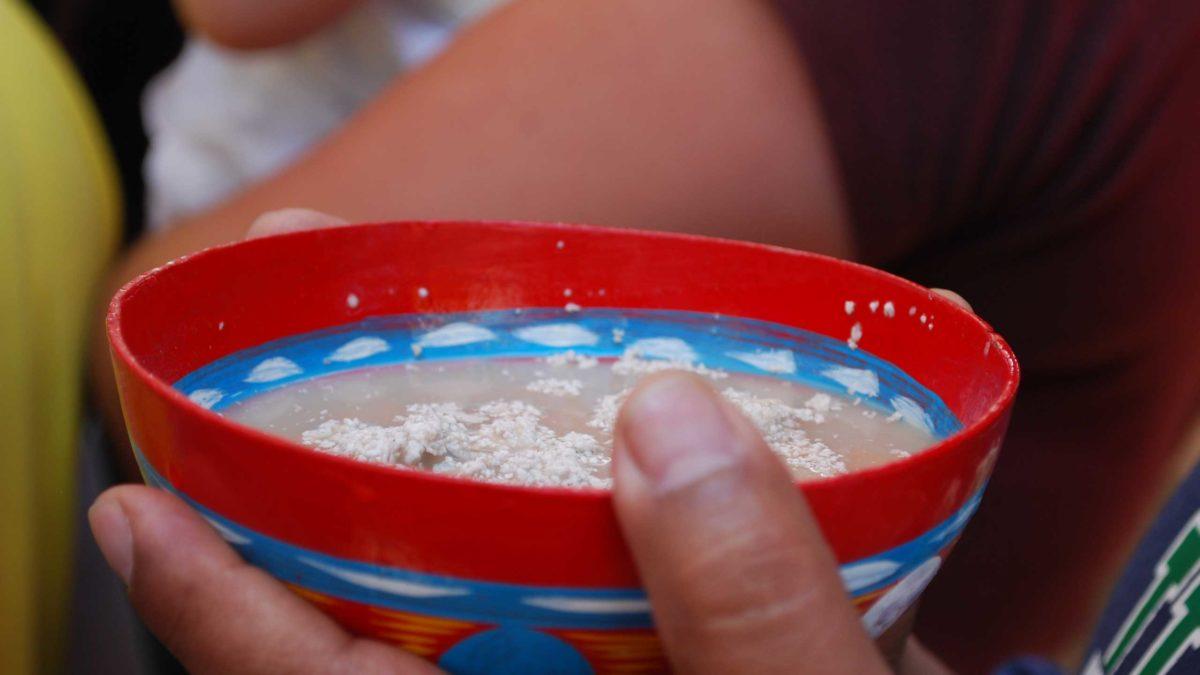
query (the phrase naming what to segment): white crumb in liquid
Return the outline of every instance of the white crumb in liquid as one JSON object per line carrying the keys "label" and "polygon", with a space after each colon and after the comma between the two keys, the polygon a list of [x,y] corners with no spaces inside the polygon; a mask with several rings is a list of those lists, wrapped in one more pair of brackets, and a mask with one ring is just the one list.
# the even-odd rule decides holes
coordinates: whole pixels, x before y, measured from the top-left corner
{"label": "white crumb in liquid", "polygon": [[883,304],[883,315],[888,318],[891,318],[895,316],[895,307],[893,302],[888,301]]}
{"label": "white crumb in liquid", "polygon": [[526,388],[528,391],[558,397],[574,396],[579,396],[582,390],[583,384],[580,380],[576,379],[542,378],[529,383]]}
{"label": "white crumb in liquid", "polygon": [[388,463],[395,461],[395,453],[402,443],[397,434],[390,428],[365,423],[357,419],[327,420],[314,429],[302,433],[302,442],[306,445],[327,452],[365,461]]}
{"label": "white crumb in liquid", "polygon": [[604,434],[611,436],[619,409],[633,389],[627,388],[617,393],[608,395],[601,398],[594,407],[592,416],[588,423],[589,427],[597,429]]}
{"label": "white crumb in liquid", "polygon": [[847,315],[852,315],[855,309],[855,302],[847,299],[844,303],[844,310]]}
{"label": "white crumb in liquid", "polygon": [[468,476],[486,481],[532,485],[560,485],[578,487],[607,487],[612,481],[597,475],[597,469],[606,467],[611,461],[610,455],[593,436],[574,432],[559,435],[542,423],[540,409],[522,402],[500,400],[485,404],[470,413],[451,403],[409,405],[406,415],[397,416],[395,426],[369,425],[355,419],[327,421],[317,428],[303,433],[301,442],[322,451],[368,461],[416,466],[449,475]]}
{"label": "white crumb in liquid", "polygon": [[606,289],[604,288],[600,288],[597,293],[598,295],[602,297],[606,295]]}
{"label": "white crumb in liquid", "polygon": [[863,334],[863,329],[861,323],[856,322],[851,329],[849,338],[847,341],[848,346],[852,349],[857,349],[858,343],[862,338]]}
{"label": "white crumb in liquid", "polygon": [[[759,429],[768,445],[793,469],[802,469],[824,477],[847,473],[847,468],[841,454],[819,441],[810,439],[803,426],[820,424],[825,421],[825,413],[840,408],[840,404],[824,393],[815,395],[800,407],[790,406],[777,399],[763,397],[727,387],[721,394],[741,410]],[[594,409],[589,425],[608,437],[612,434],[618,412],[631,390],[626,389],[618,393],[602,397]]]}
{"label": "white crumb in liquid", "polygon": [[225,322],[221,320],[218,324],[218,330],[222,332],[225,326]]}
{"label": "white crumb in liquid", "polygon": [[423,299],[429,297],[429,290],[425,287],[419,287],[417,290],[418,297]]}
{"label": "white crumb in liquid", "polygon": [[[317,450],[360,460],[492,482],[523,485],[610,488],[612,435],[618,412],[640,377],[665,370],[685,370],[714,381],[728,380],[721,394],[752,421],[768,445],[797,476],[835,476],[863,466],[857,453],[868,451],[887,457],[909,456],[893,444],[860,439],[839,440],[839,431],[858,428],[848,417],[881,418],[875,425],[906,420],[901,413],[881,412],[864,405],[853,389],[846,398],[788,383],[777,383],[769,389],[741,389],[740,374],[706,367],[692,349],[677,349],[669,337],[635,339],[615,361],[567,350],[514,367],[497,363],[491,375],[500,387],[491,393],[467,371],[460,375],[468,385],[461,401],[453,387],[430,388],[424,397],[384,406],[350,403],[391,396],[376,382],[310,417],[289,401],[299,424],[286,433]],[[447,366],[415,361],[403,365],[406,371],[444,372]],[[862,325],[856,322],[851,331],[851,348],[862,338]],[[625,329],[611,328],[614,344],[626,340]],[[893,432],[900,448],[909,442],[903,430]],[[420,358],[423,344],[411,344],[413,355]],[[267,427],[274,429],[277,418],[267,418]]]}
{"label": "white crumb in liquid", "polygon": [[600,361],[594,357],[577,353],[572,350],[556,353],[544,358],[544,361],[548,364],[555,367],[567,367],[572,366],[581,369],[590,369],[596,367]]}
{"label": "white crumb in liquid", "polygon": [[916,313],[916,307],[914,306],[910,306],[908,313],[909,316],[914,316]]}
{"label": "white crumb in liquid", "polygon": [[[611,439],[618,411],[632,390],[628,388],[598,399],[585,426],[596,431],[558,433],[544,422],[542,409],[527,402],[499,399],[468,409],[450,402],[411,404],[389,425],[370,424],[355,418],[328,420],[301,434],[301,442],[320,451],[376,463],[401,465],[449,475],[510,484],[610,488]],[[843,455],[810,435],[816,426],[825,423],[830,412],[843,409],[843,401],[820,391],[796,407],[782,401],[728,387],[721,394],[743,412],[761,432],[765,441],[793,471],[827,477],[849,472]],[[727,374],[698,364],[642,359],[628,352],[611,365],[615,374],[640,375],[667,369],[684,369],[717,380]],[[578,379],[542,378],[529,382],[528,391],[553,396],[579,396],[584,384]],[[590,368],[597,366],[596,358],[565,351],[545,359],[551,366]]]}
{"label": "white crumb in liquid", "polygon": [[872,313],[875,313],[878,309],[881,303],[877,300],[874,300],[869,303],[869,308]]}
{"label": "white crumb in liquid", "polygon": [[568,288],[565,288],[563,292],[564,297],[571,297],[573,293],[572,289]]}
{"label": "white crumb in liquid", "polygon": [[[836,452],[820,441],[809,438],[801,423],[818,424],[825,422],[824,414],[815,410],[807,403],[802,407],[792,407],[776,399],[765,398],[728,388],[721,393],[745,414],[761,432],[765,441],[791,469],[804,469],[820,476],[826,477],[847,473],[847,468],[840,453]],[[828,406],[828,402],[821,400],[822,405]]]}
{"label": "white crumb in liquid", "polygon": [[582,308],[579,304],[572,302],[567,302],[564,306],[565,311],[572,313],[579,312]]}
{"label": "white crumb in liquid", "polygon": [[927,316],[925,314],[921,314],[919,318],[920,323],[925,324],[926,324],[927,320]]}
{"label": "white crumb in liquid", "polygon": [[349,293],[346,298],[346,303],[349,308],[353,309],[359,307],[359,297],[354,293]]}
{"label": "white crumb in liquid", "polygon": [[667,370],[680,370],[697,374],[713,380],[719,380],[727,378],[728,374],[722,370],[710,368],[704,365],[678,359],[644,359],[633,349],[627,349],[611,366],[613,374],[624,376],[634,375],[641,376]]}
{"label": "white crumb in liquid", "polygon": [[558,240],[556,243],[556,249],[561,250],[565,248],[565,242],[562,240]]}
{"label": "white crumb in liquid", "polygon": [[842,404],[831,396],[824,393],[818,393],[809,398],[805,403],[805,407],[820,413],[826,413],[832,410],[835,411],[842,409]]}

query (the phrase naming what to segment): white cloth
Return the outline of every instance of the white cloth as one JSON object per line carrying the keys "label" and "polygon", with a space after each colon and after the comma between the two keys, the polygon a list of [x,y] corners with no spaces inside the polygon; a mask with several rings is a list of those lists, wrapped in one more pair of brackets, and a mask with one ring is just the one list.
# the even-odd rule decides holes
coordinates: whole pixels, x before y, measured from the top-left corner
{"label": "white cloth", "polygon": [[179,58],[151,82],[143,99],[143,113],[150,146],[144,166],[149,227],[160,228],[219,202],[251,182],[283,167],[343,122],[393,78],[436,55],[462,23],[474,19],[501,0],[368,0],[335,23],[295,45],[243,53],[225,49],[197,37],[189,37]]}

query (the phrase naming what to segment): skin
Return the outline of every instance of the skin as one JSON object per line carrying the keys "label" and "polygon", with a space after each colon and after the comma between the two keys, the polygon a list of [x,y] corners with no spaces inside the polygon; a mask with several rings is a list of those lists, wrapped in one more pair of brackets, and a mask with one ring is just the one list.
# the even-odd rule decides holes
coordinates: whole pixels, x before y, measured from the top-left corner
{"label": "skin", "polygon": [[176,0],[174,4],[181,21],[192,30],[225,47],[240,50],[253,50],[283,46],[303,39],[339,18],[348,10],[359,4],[362,0],[307,0],[300,2],[289,0],[256,0],[252,2],[237,0]]}
{"label": "skin", "polygon": [[[477,218],[560,221],[662,229],[756,240],[852,258],[846,213],[816,98],[795,45],[766,2],[755,0],[517,0],[464,32],[440,58],[390,85],[339,130],[295,163],[217,207],[140,241],[114,270],[105,297],[138,274],[194,250],[239,239],[259,214],[300,205],[356,220]],[[92,377],[114,439],[125,439],[99,312],[93,342]],[[184,2],[185,11],[232,17],[218,0]],[[122,453],[128,479],[137,476],[129,452]],[[284,3],[268,2],[254,10],[265,15]]]}

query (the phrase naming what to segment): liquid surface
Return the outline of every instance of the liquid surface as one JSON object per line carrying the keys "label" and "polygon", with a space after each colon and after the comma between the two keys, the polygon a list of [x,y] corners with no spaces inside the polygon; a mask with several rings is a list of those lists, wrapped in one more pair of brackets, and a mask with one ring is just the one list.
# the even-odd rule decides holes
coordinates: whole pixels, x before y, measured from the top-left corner
{"label": "liquid surface", "polygon": [[360,459],[503,483],[609,487],[612,428],[620,403],[640,378],[659,369],[696,371],[748,416],[798,479],[834,476],[896,460],[923,449],[957,427],[957,422],[937,397],[887,363],[825,337],[759,322],[678,312],[560,312],[534,309],[525,313],[493,312],[432,325],[412,317],[393,317],[289,339],[227,357],[184,378],[175,385],[200,403],[240,422],[300,442],[314,449]]}

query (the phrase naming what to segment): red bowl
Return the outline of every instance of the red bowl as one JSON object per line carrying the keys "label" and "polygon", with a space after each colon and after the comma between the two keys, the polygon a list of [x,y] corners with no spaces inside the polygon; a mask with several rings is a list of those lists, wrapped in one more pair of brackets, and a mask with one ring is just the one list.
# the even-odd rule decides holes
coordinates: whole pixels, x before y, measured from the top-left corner
{"label": "red bowl", "polygon": [[[606,491],[505,486],[369,464],[324,454],[233,422],[191,401],[172,384],[218,358],[273,340],[385,315],[564,306],[563,288],[575,289],[573,300],[588,307],[690,310],[773,322],[844,340],[861,325],[859,348],[893,364],[940,397],[963,428],[923,453],[884,466],[800,485],[840,563],[848,590],[875,634],[887,627],[921,592],[973,512],[998,453],[1018,383],[1018,365],[1009,347],[986,323],[931,291],[875,269],[822,256],[766,246],[692,236],[561,225],[450,222],[360,225],[247,241],[194,254],[138,278],[113,298],[107,324],[126,421],[146,480],[180,495],[201,512],[247,559],[272,573],[353,631],[388,640],[457,672],[601,671],[664,667],[644,596]],[[870,309],[871,301],[892,301],[895,317]]]}

